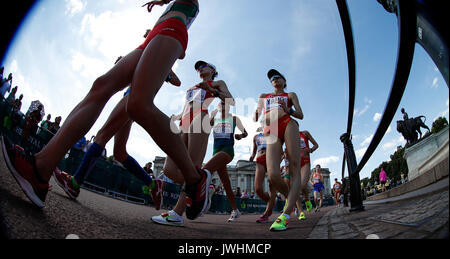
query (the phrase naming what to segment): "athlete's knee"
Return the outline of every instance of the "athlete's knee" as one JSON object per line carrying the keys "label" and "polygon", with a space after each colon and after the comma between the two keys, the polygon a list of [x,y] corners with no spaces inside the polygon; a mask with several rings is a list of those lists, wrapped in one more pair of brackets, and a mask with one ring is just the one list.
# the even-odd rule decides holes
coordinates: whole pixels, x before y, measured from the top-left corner
{"label": "athlete's knee", "polygon": [[264,190],[262,186],[256,186],[255,189],[256,194],[260,197],[263,197],[264,195]]}
{"label": "athlete's knee", "polygon": [[99,99],[104,99],[109,100],[109,99],[115,92],[111,86],[111,82],[110,81],[107,77],[103,76],[101,76],[95,80],[89,93],[89,95]]}
{"label": "athlete's knee", "polygon": [[138,98],[134,98],[130,97],[128,101],[126,109],[128,114],[131,119],[138,122],[144,117],[147,119],[151,119],[155,116],[152,116],[155,111],[156,111],[156,107],[153,102],[149,101],[147,102],[143,101]]}
{"label": "athlete's knee", "polygon": [[281,178],[281,176],[271,175],[269,175],[268,178],[269,182],[274,186],[280,183],[280,182],[282,183],[283,182]]}

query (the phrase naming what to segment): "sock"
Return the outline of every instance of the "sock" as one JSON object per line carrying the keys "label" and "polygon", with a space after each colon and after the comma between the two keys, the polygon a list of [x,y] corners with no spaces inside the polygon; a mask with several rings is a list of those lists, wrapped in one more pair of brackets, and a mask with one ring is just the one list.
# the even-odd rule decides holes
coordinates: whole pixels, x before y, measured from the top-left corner
{"label": "sock", "polygon": [[122,162],[123,166],[129,171],[137,178],[144,182],[145,184],[146,185],[151,187],[149,188],[152,188],[151,183],[152,185],[153,181],[149,174],[145,171],[133,157],[129,156],[128,156],[126,160]]}
{"label": "sock", "polygon": [[282,215],[286,217],[287,221],[288,220],[290,219],[290,215],[283,213]]}
{"label": "sock", "polygon": [[90,147],[86,153],[74,176],[76,182],[80,185],[84,182],[85,177],[91,172],[95,165],[97,160],[101,155],[104,149],[101,146],[94,142]]}
{"label": "sock", "polygon": [[169,211],[169,214],[172,216],[174,216],[178,218],[179,220],[181,218],[182,220],[182,216],[178,215],[179,214],[174,211],[174,210],[170,210],[172,211]]}
{"label": "sock", "polygon": [[74,177],[70,178],[73,180],[71,182],[73,186],[74,187],[77,189],[81,188],[80,187],[80,186],[76,181]]}

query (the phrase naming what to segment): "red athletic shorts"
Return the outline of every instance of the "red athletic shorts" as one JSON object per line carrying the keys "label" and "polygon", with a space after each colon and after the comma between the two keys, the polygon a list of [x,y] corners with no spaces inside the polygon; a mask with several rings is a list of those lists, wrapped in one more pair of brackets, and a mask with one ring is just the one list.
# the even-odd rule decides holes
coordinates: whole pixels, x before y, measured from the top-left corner
{"label": "red athletic shorts", "polygon": [[267,171],[266,156],[267,155],[263,155],[263,156],[258,157],[256,160],[257,163],[263,166],[264,166],[264,167],[266,170]]}
{"label": "red athletic shorts", "polygon": [[273,135],[277,136],[280,140],[284,141],[285,133],[287,127],[289,123],[292,119],[289,115],[285,115],[276,122],[271,124],[270,126],[265,126],[264,129],[264,135]]}
{"label": "red athletic shorts", "polygon": [[310,157],[309,156],[307,157],[301,157],[301,167],[302,167],[307,164],[310,163]]}
{"label": "red athletic shorts", "polygon": [[144,50],[154,37],[158,35],[165,35],[170,36],[174,38],[180,42],[183,47],[184,51],[186,51],[188,42],[188,35],[186,26],[181,20],[174,18],[170,18],[156,25],[149,33],[146,38],[143,44],[137,48]]}

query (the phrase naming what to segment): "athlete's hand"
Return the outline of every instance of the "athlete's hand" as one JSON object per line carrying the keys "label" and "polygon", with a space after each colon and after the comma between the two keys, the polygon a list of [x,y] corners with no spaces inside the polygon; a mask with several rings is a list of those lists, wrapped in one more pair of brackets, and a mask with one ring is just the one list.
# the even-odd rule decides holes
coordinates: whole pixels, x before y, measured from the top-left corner
{"label": "athlete's hand", "polygon": [[238,134],[236,134],[235,137],[236,140],[241,140],[242,139],[242,135]]}
{"label": "athlete's hand", "polygon": [[170,77],[169,83],[177,87],[180,87],[181,86],[181,82],[175,73],[171,70],[169,74],[169,79]]}
{"label": "athlete's hand", "polygon": [[253,154],[249,159],[249,162],[253,162],[255,157]]}
{"label": "athlete's hand", "polygon": [[279,103],[286,114],[290,114],[290,112],[286,104],[286,103],[281,100],[279,100],[278,103],[278,105]]}
{"label": "athlete's hand", "polygon": [[120,56],[119,56],[115,62],[114,64],[116,64],[124,57]]}
{"label": "athlete's hand", "polygon": [[170,119],[172,120],[170,121],[177,121],[181,119],[181,116],[179,115],[173,115],[175,114],[171,115]]}
{"label": "athlete's hand", "polygon": [[163,4],[164,6],[165,2],[161,0],[157,1],[157,0],[153,1],[151,1],[147,3],[142,6],[143,7],[147,6],[147,8],[148,12],[152,12],[151,11],[153,7],[153,6],[158,5],[162,6]]}
{"label": "athlete's hand", "polygon": [[199,84],[198,83],[197,87],[209,92],[212,92],[210,86],[205,82],[203,82]]}

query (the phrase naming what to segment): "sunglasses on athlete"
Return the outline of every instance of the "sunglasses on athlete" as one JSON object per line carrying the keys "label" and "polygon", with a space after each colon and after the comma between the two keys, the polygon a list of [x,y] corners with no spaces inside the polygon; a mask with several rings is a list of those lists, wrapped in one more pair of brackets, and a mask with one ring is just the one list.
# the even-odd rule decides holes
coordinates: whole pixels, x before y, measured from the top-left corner
{"label": "sunglasses on athlete", "polygon": [[274,75],[270,80],[271,82],[277,79],[283,78],[282,77],[278,75]]}
{"label": "sunglasses on athlete", "polygon": [[208,64],[204,64],[200,65],[197,69],[197,73],[198,72],[202,69],[209,66]]}

